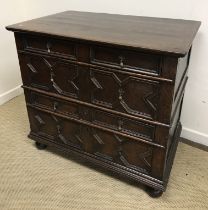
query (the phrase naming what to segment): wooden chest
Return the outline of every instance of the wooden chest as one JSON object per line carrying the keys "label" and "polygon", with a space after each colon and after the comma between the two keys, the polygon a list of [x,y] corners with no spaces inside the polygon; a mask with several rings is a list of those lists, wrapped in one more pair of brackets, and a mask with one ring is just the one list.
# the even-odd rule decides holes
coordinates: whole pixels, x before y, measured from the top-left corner
{"label": "wooden chest", "polygon": [[187,80],[187,72],[193,39],[200,25],[198,21],[179,20],[91,13],[83,12],[69,11],[5,27],[9,30],[14,31],[26,102],[31,131],[28,137],[36,141],[37,148],[44,149],[48,144],[74,154],[107,169],[130,178],[146,185],[149,193],[153,197],[160,196],[166,187],[181,130],[180,114],[184,91]]}

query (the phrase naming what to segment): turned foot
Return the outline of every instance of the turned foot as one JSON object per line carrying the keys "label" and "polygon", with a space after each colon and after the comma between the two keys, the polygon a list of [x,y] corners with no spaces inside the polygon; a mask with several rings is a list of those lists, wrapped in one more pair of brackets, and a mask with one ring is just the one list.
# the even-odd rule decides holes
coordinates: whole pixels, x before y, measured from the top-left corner
{"label": "turned foot", "polygon": [[47,146],[47,145],[37,142],[36,141],[36,145],[37,149],[42,150],[44,150]]}
{"label": "turned foot", "polygon": [[163,193],[163,191],[149,187],[146,187],[146,191],[150,197],[155,198],[156,198],[160,197]]}

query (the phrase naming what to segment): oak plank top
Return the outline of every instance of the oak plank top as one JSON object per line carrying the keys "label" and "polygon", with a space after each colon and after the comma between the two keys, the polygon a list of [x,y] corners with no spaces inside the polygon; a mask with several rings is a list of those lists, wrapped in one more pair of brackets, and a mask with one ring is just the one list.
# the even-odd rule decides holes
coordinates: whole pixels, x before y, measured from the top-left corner
{"label": "oak plank top", "polygon": [[23,22],[6,27],[8,30],[20,32],[33,32],[64,37],[103,43],[108,44],[115,44],[121,46],[131,47],[164,53],[174,54],[178,56],[184,56],[189,50],[192,44],[194,38],[199,28],[201,23],[200,21],[184,20],[178,19],[158,18],[137,16],[121,15],[98,13],[71,11],[67,11],[59,13]]}

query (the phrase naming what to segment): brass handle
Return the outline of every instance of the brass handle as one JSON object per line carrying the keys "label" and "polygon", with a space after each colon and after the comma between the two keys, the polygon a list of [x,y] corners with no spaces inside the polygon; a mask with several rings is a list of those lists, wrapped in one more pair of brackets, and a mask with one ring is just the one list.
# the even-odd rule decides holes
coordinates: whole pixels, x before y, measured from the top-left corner
{"label": "brass handle", "polygon": [[57,125],[57,130],[58,134],[61,134],[61,126],[59,125]]}
{"label": "brass handle", "polygon": [[121,131],[122,130],[123,122],[124,121],[120,120],[118,122],[118,130]]}
{"label": "brass handle", "polygon": [[119,92],[119,97],[118,97],[121,102],[123,99],[124,90],[121,88],[117,91]]}
{"label": "brass handle", "polygon": [[124,68],[123,67],[124,65],[123,60],[124,62],[124,57],[123,56],[119,56],[120,63],[120,67]]}
{"label": "brass handle", "polygon": [[52,45],[51,44],[50,42],[47,42],[47,45],[46,45],[48,53],[52,52],[51,51],[51,49],[50,49]]}
{"label": "brass handle", "polygon": [[55,112],[56,111],[58,107],[58,102],[54,102],[53,108]]}
{"label": "brass handle", "polygon": [[88,112],[86,109],[83,113],[86,117],[88,113]]}

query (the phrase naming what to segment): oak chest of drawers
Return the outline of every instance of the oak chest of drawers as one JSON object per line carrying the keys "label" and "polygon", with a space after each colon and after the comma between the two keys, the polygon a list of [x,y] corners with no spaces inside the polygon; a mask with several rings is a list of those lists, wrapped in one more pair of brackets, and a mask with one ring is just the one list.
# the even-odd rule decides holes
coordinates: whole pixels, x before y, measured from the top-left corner
{"label": "oak chest of drawers", "polygon": [[6,28],[9,30],[14,31],[30,125],[31,130],[28,138],[35,140],[38,148],[43,150],[48,144],[72,153],[109,170],[120,174],[147,185],[150,196],[160,196],[166,187],[181,130],[180,114],[184,90],[187,80],[187,72],[193,39],[200,25],[199,21],[178,20],[91,13],[83,12],[69,11],[13,25]]}

